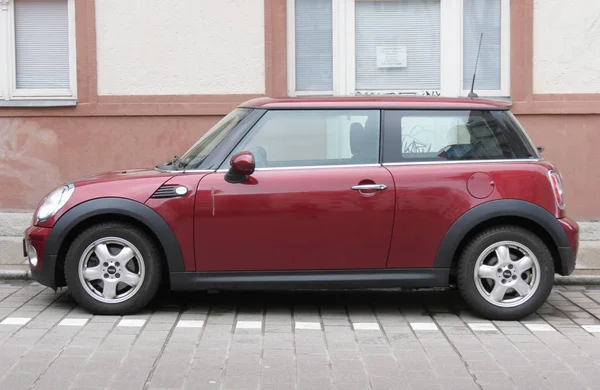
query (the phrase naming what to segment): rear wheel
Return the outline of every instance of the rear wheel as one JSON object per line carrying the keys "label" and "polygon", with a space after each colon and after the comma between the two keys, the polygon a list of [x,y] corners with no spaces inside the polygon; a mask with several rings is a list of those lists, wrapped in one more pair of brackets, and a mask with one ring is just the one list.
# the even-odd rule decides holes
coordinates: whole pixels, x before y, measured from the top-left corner
{"label": "rear wheel", "polygon": [[516,226],[501,226],[486,230],[475,236],[467,245],[461,255],[458,265],[458,287],[464,299],[475,312],[488,319],[505,320],[514,320],[522,318],[533,313],[543,304],[550,294],[554,279],[554,266],[551,254],[544,242],[532,232]]}
{"label": "rear wheel", "polygon": [[82,232],[73,242],[67,253],[65,263],[65,278],[71,294],[80,305],[93,313],[119,315],[131,314],[146,306],[156,293],[161,279],[161,270],[160,253],[155,243],[145,232],[136,227],[127,224],[112,222],[95,225]]}

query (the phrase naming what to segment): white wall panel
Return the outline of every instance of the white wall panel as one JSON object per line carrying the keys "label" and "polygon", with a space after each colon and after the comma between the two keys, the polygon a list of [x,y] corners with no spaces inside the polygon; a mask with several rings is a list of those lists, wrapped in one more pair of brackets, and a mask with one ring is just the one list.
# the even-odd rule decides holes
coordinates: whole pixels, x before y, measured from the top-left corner
{"label": "white wall panel", "polygon": [[600,93],[600,1],[596,0],[534,0],[534,93],[539,94],[562,93]]}
{"label": "white wall panel", "polygon": [[264,0],[96,0],[97,57],[98,65],[98,91],[100,95],[165,95],[188,94],[242,94],[265,93]]}

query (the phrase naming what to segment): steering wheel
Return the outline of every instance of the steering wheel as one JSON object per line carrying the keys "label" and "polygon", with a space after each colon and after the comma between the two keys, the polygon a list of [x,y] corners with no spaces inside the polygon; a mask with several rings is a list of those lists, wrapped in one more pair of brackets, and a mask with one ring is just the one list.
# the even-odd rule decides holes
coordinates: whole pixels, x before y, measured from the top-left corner
{"label": "steering wheel", "polygon": [[451,146],[453,145],[448,145],[446,146],[445,146],[438,151],[437,154],[438,157],[445,157],[445,156],[450,149],[451,151]]}

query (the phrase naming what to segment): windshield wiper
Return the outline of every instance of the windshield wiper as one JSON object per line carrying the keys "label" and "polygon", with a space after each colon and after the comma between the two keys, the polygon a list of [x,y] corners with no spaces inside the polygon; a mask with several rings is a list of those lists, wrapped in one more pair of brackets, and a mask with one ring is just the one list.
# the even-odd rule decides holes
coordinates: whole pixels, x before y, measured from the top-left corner
{"label": "windshield wiper", "polygon": [[165,169],[170,166],[171,168],[175,170],[184,169],[186,164],[184,164],[181,160],[179,156],[174,156],[173,158],[162,164],[158,165],[157,164],[157,168],[165,167],[161,169]]}
{"label": "windshield wiper", "polygon": [[176,169],[181,169],[185,167],[184,163],[181,161],[180,157],[176,155],[176,157],[175,155],[171,161],[171,163],[175,168]]}

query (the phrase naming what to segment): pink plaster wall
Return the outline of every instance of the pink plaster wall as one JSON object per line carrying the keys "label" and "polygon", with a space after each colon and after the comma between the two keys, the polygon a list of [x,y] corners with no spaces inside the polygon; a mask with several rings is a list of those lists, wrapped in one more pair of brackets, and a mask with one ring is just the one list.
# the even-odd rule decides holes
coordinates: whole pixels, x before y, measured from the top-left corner
{"label": "pink plaster wall", "polygon": [[[170,158],[176,154],[181,154],[221,117],[215,116],[139,116],[135,117],[29,117],[0,118],[0,210],[32,210],[42,196],[60,184],[71,179],[96,172],[128,168],[151,167]],[[543,155],[554,163],[564,175],[569,214],[580,220],[600,219],[600,197],[597,193],[600,189],[600,115],[518,115],[519,119],[536,144],[542,144],[546,149]]]}
{"label": "pink plaster wall", "polygon": [[556,165],[564,177],[567,206],[567,214],[581,220],[596,220],[600,218],[600,115],[519,115],[518,119],[536,144],[544,146],[545,150],[542,155]]}
{"label": "pink plaster wall", "polygon": [[62,117],[0,118],[0,210],[32,210],[46,193],[64,182],[80,176],[102,171],[128,168],[151,167],[167,160],[176,154],[181,155],[220,118],[216,116],[190,117]]}

